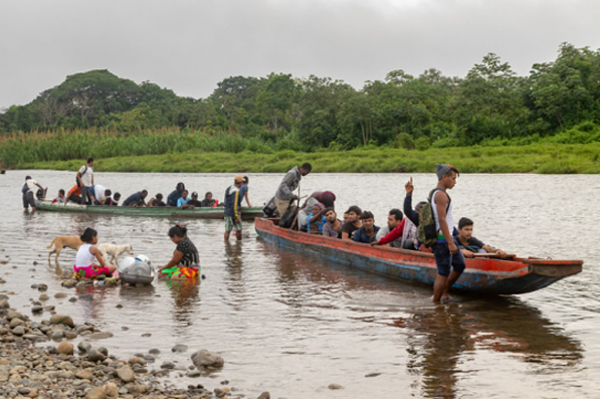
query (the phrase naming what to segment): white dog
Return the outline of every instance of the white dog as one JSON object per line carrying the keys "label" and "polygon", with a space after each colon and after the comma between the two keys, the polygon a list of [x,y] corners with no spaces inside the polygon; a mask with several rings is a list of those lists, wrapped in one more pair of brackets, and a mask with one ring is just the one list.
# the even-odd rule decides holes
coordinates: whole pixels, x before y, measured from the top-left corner
{"label": "white dog", "polygon": [[[128,244],[124,245],[116,245],[104,243],[97,246],[103,257],[107,262],[114,263],[118,267],[118,258],[122,253],[126,252],[133,256],[132,246]],[[110,261],[108,261],[108,255],[112,255]]]}

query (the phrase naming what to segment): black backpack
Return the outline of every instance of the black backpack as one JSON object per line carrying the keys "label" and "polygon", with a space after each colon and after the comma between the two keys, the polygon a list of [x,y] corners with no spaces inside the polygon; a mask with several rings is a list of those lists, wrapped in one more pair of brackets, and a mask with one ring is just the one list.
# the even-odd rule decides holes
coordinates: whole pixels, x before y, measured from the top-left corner
{"label": "black backpack", "polygon": [[[76,174],[76,178],[75,179],[77,187],[81,188],[83,186],[81,186],[78,178]],[[82,172],[81,175],[81,179],[85,173],[86,173],[88,168],[86,164],[85,167],[83,174]]]}
{"label": "black backpack", "polygon": [[275,197],[272,197],[267,203],[264,207],[263,210],[264,217],[268,218],[272,218],[274,215],[277,208],[275,204]]}
{"label": "black backpack", "polygon": [[284,228],[289,228],[291,227],[294,220],[298,213],[298,207],[296,207],[292,210],[287,210],[286,212],[280,219],[278,226]]}

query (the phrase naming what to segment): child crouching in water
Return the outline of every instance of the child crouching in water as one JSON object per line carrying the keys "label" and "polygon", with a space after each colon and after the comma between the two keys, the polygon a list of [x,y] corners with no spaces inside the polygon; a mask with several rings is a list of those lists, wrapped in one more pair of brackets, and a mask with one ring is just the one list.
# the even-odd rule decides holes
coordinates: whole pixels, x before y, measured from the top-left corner
{"label": "child crouching in water", "polygon": [[175,280],[179,280],[192,279],[198,277],[200,272],[199,255],[195,246],[187,236],[187,230],[185,226],[178,224],[170,229],[168,234],[171,239],[177,246],[170,261],[164,266],[159,269],[159,277],[168,278]]}
{"label": "child crouching in water", "polygon": [[[116,271],[116,266],[112,265],[107,265],[98,248],[94,246],[98,241],[98,235],[97,231],[91,228],[86,228],[83,234],[80,238],[84,243],[78,250],[74,267],[75,276],[79,279],[83,278],[92,279],[104,273],[106,277],[111,277],[112,273]],[[94,263],[96,259],[100,265],[100,266]]]}

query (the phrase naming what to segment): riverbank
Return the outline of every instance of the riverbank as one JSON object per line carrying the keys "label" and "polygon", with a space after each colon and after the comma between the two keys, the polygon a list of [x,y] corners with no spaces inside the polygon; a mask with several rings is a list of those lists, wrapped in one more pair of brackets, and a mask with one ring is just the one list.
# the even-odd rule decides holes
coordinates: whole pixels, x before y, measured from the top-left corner
{"label": "riverbank", "polygon": [[[379,147],[354,149],[349,151],[333,151],[327,150],[308,153],[285,150],[270,154],[265,154],[243,151],[238,153],[189,151],[185,152],[157,155],[126,156],[97,159],[95,167],[96,171],[113,172],[133,172],[174,173],[180,172],[217,173],[235,173],[239,172],[262,173],[282,173],[294,166],[307,162],[313,163],[314,172],[333,173],[426,173],[433,172],[435,163],[449,163],[457,167],[461,173],[527,173],[550,174],[593,174],[600,173],[600,144],[543,144],[537,143],[521,146],[431,148],[423,151]],[[84,163],[83,159],[66,161],[24,162],[18,165],[20,169],[76,170]]]}
{"label": "riverbank", "polygon": [[[228,381],[222,381],[220,387],[210,391],[201,384],[188,385],[187,389],[176,388],[160,379],[169,376],[177,378],[184,376],[192,380],[201,376],[210,376],[212,372],[223,368],[223,359],[206,351],[198,351],[191,355],[183,353],[189,349],[184,345],[175,345],[171,351],[181,354],[182,360],[186,357],[188,365],[177,365],[169,361],[151,367],[160,357],[160,351],[156,348],[123,361],[109,353],[108,349],[97,344],[101,339],[113,336],[112,332],[103,332],[89,322],[76,324],[71,316],[56,314],[52,299],[62,299],[71,296],[70,301],[87,300],[92,294],[72,295],[65,292],[49,293],[47,284],[35,284],[31,286],[33,294],[30,300],[33,304],[30,310],[34,316],[42,314],[49,315],[38,322],[11,307],[9,300],[19,293],[4,290],[0,295],[0,376],[1,395],[12,398],[63,398],[84,397],[88,399],[122,398],[185,399],[241,398],[247,396],[236,392],[236,388],[228,386]],[[80,294],[90,283],[65,280],[62,285],[67,290],[74,288]],[[269,399],[269,392],[264,392],[258,398]],[[74,340],[79,340],[78,346],[74,345]]]}

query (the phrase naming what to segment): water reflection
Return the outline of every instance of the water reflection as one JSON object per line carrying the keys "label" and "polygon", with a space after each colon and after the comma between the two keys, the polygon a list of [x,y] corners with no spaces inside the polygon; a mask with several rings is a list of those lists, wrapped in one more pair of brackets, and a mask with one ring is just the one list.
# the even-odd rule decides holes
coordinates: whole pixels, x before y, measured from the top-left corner
{"label": "water reflection", "polygon": [[434,398],[457,398],[457,383],[465,370],[461,369],[461,360],[476,351],[487,350],[495,352],[512,354],[533,368],[532,372],[558,372],[577,371],[583,358],[583,350],[580,341],[566,335],[563,330],[542,316],[541,312],[515,298],[495,298],[497,299],[469,302],[459,305],[443,306],[422,310],[409,317],[393,318],[389,325],[403,329],[403,334],[407,336],[407,351],[410,357],[407,365],[408,373],[417,377],[412,386],[419,396]]}
{"label": "water reflection", "polygon": [[178,329],[186,329],[194,324],[194,320],[198,321],[200,319],[194,316],[200,303],[199,290],[200,292],[200,285],[199,278],[194,279],[180,280],[169,280],[158,283],[166,285],[173,300],[174,309],[171,313],[175,321]]}

